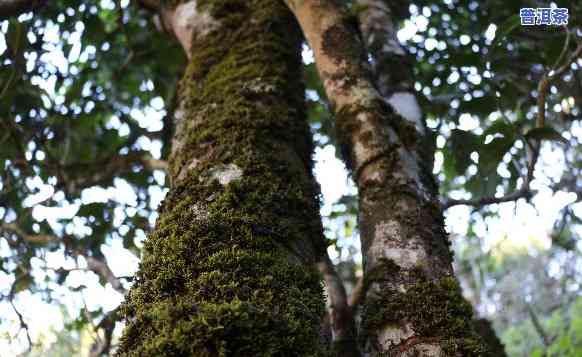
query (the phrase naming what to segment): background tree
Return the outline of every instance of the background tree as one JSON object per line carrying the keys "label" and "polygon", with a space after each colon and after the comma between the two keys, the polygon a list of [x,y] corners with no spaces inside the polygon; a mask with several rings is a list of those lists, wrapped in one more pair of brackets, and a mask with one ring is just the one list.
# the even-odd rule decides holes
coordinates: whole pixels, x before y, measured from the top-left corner
{"label": "background tree", "polygon": [[[114,259],[122,252],[121,243],[137,254],[145,233],[155,221],[155,210],[165,181],[161,170],[168,155],[171,120],[158,120],[161,116],[172,118],[175,82],[184,64],[181,48],[156,31],[152,15],[126,2],[77,3],[57,0],[40,8],[39,12],[2,22],[0,73],[3,165],[7,167],[2,178],[2,268],[7,287],[2,291],[8,335],[18,335],[16,346],[26,346],[26,327],[32,331],[32,342],[37,342],[33,316],[22,306],[36,297],[71,307],[75,321],[67,327],[97,329],[103,343],[112,327],[103,316],[114,307],[82,302],[95,294],[95,283],[83,271],[92,270],[106,287],[124,292],[128,285]],[[498,330],[504,332],[508,352],[515,355],[534,353],[576,354],[578,321],[567,317],[575,310],[580,280],[579,263],[579,173],[580,61],[573,56],[579,43],[578,4],[558,3],[571,9],[569,29],[543,27],[523,28],[518,25],[519,2],[416,2],[412,6],[393,10],[406,50],[413,55],[414,84],[429,127],[436,130],[436,170],[445,207],[454,207],[447,210],[457,253],[457,271],[479,315],[493,317]],[[355,239],[359,233],[354,224],[355,199],[349,194],[325,211],[329,237],[340,254],[334,259],[350,293],[361,270]],[[516,231],[505,239],[495,228],[496,220],[526,211],[534,206],[556,222],[551,238],[539,237],[537,245],[516,245]],[[321,147],[337,143],[325,95],[311,63],[306,65],[310,117],[316,141]],[[539,97],[543,97],[548,108],[543,129],[537,128]],[[548,215],[545,205],[560,198],[561,215]],[[549,81],[541,78],[553,68],[566,70]],[[529,155],[539,139],[543,139],[538,160]],[[473,211],[458,205],[467,203],[477,208]],[[546,96],[540,96],[538,88],[547,88]],[[509,203],[488,206],[484,204],[504,201]],[[155,53],[169,54],[152,60]],[[109,344],[97,343],[94,351]],[[354,16],[363,10],[353,6]],[[110,254],[112,245],[118,254]]]}

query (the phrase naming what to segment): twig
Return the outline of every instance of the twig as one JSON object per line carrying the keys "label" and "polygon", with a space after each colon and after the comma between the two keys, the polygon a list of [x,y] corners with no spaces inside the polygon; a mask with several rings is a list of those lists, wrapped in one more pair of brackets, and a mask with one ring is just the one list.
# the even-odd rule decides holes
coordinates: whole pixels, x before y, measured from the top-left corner
{"label": "twig", "polygon": [[529,303],[526,304],[526,305],[528,312],[528,313],[536,331],[540,337],[542,341],[542,342],[546,348],[551,344],[553,339],[547,334],[538,318],[533,309]]}
{"label": "twig", "polygon": [[[572,63],[582,55],[582,43],[580,43],[574,52],[562,66],[558,67],[554,65],[551,70],[546,72],[542,78],[538,86],[538,101],[537,99],[538,110],[537,127],[544,127],[545,123],[545,106],[547,93],[551,85],[555,80],[563,75],[570,67]],[[566,43],[570,42],[567,39]],[[559,57],[563,57],[563,54]]]}
{"label": "twig", "polygon": [[[76,250],[73,253],[74,256],[83,256],[87,263],[87,269],[98,275],[106,281],[111,284],[112,288],[123,295],[125,295],[127,291],[121,283],[120,279],[115,276],[108,264],[105,257],[98,257],[90,256],[86,251]],[[55,235],[34,235],[28,234],[16,224],[12,223],[5,223],[0,226],[0,229],[11,232],[19,237],[23,240],[28,243],[46,244],[52,242],[65,242],[62,238]]]}
{"label": "twig", "polygon": [[106,355],[108,354],[112,346],[111,341],[112,343],[113,332],[115,328],[116,324],[120,319],[120,317],[118,313],[118,309],[114,309],[105,315],[104,317],[95,328],[97,333],[99,329],[103,330],[104,334],[103,339],[97,338],[92,345],[89,353],[89,357],[99,357],[105,354]]}
{"label": "twig", "polygon": [[[10,304],[12,308],[16,314],[19,320],[20,328],[17,335],[24,329],[28,343],[27,353],[30,353],[32,349],[33,343],[30,334],[29,327],[20,311],[18,310],[13,301],[16,293],[15,291],[16,285],[18,281],[21,277],[17,277],[11,287],[11,289],[8,297]],[[29,272],[25,272],[24,276],[25,275]]]}
{"label": "twig", "polygon": [[98,258],[87,255],[83,255],[87,263],[88,269],[105,279],[105,280],[111,284],[112,288],[121,294],[125,295],[127,291],[123,286],[118,278],[116,277],[107,263],[105,257]]}
{"label": "twig", "polygon": [[13,223],[4,223],[0,225],[0,229],[6,231],[10,232],[21,238],[24,241],[28,243],[41,244],[48,244],[48,243],[60,241],[60,238],[50,235],[40,235],[42,234],[34,235],[28,234],[23,231],[19,226]]}

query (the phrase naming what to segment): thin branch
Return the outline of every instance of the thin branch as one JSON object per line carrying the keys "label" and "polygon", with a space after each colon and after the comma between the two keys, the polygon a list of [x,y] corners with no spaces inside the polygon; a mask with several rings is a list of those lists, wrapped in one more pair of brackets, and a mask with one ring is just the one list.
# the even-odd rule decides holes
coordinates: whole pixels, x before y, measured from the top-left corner
{"label": "thin branch", "polygon": [[498,197],[484,197],[477,199],[448,199],[441,204],[443,211],[451,207],[458,205],[466,205],[476,207],[481,207],[486,205],[502,203],[515,201],[524,198],[528,199],[532,197],[534,193],[529,188],[525,189],[523,187],[518,190],[504,196]]}
{"label": "thin branch", "polygon": [[13,223],[4,223],[0,225],[0,229],[6,231],[10,232],[14,234],[24,241],[28,243],[39,244],[47,244],[52,242],[56,242],[60,241],[60,238],[50,235],[36,234],[38,235],[32,234],[28,234],[23,231],[19,226]]}
{"label": "thin branch", "polygon": [[[157,170],[168,171],[168,165],[165,161],[152,158],[149,153],[140,151],[122,155],[113,156],[96,163],[77,163],[64,166],[60,166],[56,169],[59,180],[58,188],[64,188],[67,193],[74,193],[88,187],[94,186],[113,177],[130,171],[132,165],[136,164],[140,165],[149,170]],[[76,172],[81,174],[74,177],[67,175],[68,172]]]}
{"label": "thin branch", "polygon": [[86,255],[83,255],[87,263],[88,269],[92,271],[104,279],[111,284],[112,288],[124,296],[127,292],[121,283],[120,279],[115,276],[108,264],[105,257],[101,257],[99,258]]}
{"label": "thin branch", "polygon": [[13,310],[17,316],[19,321],[20,327],[18,334],[24,329],[25,331],[28,344],[27,352],[30,353],[33,347],[33,343],[30,334],[29,327],[20,311],[18,310],[13,301],[16,293],[15,289],[18,281],[22,276],[20,278],[16,278],[13,284],[12,284],[8,298],[11,306]]}
{"label": "thin branch", "polygon": [[[545,107],[547,94],[551,85],[556,79],[561,77],[570,67],[572,63],[582,55],[582,41],[576,49],[563,65],[559,67],[555,66],[550,70],[545,73],[538,85],[538,95],[537,102],[538,110],[537,127],[544,127],[545,123]],[[568,43],[569,39],[565,42]],[[563,58],[563,55],[559,56]]]}
{"label": "thin branch", "polygon": [[143,158],[142,159],[141,161],[144,166],[150,170],[161,170],[167,172],[168,170],[168,162],[163,160]]}
{"label": "thin branch", "polygon": [[89,353],[89,357],[99,357],[104,355],[108,355],[112,345],[113,330],[115,329],[116,323],[121,319],[116,308],[105,315],[104,317],[95,328],[98,334],[98,330],[103,330],[104,334],[103,339],[97,338],[92,345]]}
{"label": "thin branch", "polygon": [[[87,268],[102,278],[109,283],[110,283],[113,289],[124,295],[125,295],[127,291],[121,283],[120,278],[116,277],[108,265],[105,257],[98,257],[90,256],[87,252],[76,250],[72,253],[76,256],[83,256],[87,263]],[[45,244],[53,242],[63,242],[63,239],[54,235],[38,235],[28,234],[17,225],[13,223],[5,223],[0,226],[3,231],[8,231],[16,235],[21,239],[28,243]]]}
{"label": "thin branch", "polygon": [[24,328],[28,344],[27,352],[30,353],[32,349],[33,343],[30,334],[28,325],[25,321],[22,314],[19,311],[16,307],[13,301],[12,297],[9,299],[11,307],[18,317],[20,326],[19,334]]}

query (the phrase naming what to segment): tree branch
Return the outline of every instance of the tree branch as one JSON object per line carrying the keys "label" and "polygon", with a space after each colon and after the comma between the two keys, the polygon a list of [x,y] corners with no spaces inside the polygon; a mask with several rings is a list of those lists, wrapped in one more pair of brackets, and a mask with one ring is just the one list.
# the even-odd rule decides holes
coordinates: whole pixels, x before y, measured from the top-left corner
{"label": "tree branch", "polygon": [[0,0],[0,20],[3,20],[13,16],[17,16],[21,14],[26,12],[33,11],[48,3],[48,0]]}
{"label": "tree branch", "polygon": [[538,318],[535,312],[530,304],[526,304],[526,307],[528,311],[528,313],[536,331],[540,337],[542,341],[542,342],[546,348],[552,343],[552,339],[546,332]]}
{"label": "tree branch", "polygon": [[[83,256],[87,263],[87,268],[102,278],[109,283],[110,283],[113,289],[124,295],[126,294],[126,290],[121,283],[120,279],[116,277],[108,265],[105,257],[98,257],[90,256],[87,252],[76,250],[72,253],[76,256]],[[53,242],[63,242],[63,239],[57,236],[51,235],[40,235],[28,234],[17,225],[13,223],[5,223],[0,226],[2,230],[11,232],[27,243],[46,244]]]}
{"label": "tree branch", "polygon": [[[30,353],[32,349],[33,345],[28,325],[24,319],[23,315],[19,311],[14,303],[14,299],[16,292],[15,290],[17,286],[18,280],[22,278],[22,274],[19,278],[18,275],[11,287],[8,297],[9,302],[13,310],[17,316],[19,321],[20,327],[17,336],[24,328],[28,344],[27,352]],[[25,275],[29,273],[27,271]]]}
{"label": "tree branch", "polygon": [[[169,165],[165,161],[152,158],[147,152],[139,151],[123,155],[114,156],[100,161],[101,162],[87,164],[83,163],[78,163],[57,167],[57,176],[59,180],[58,188],[64,188],[66,193],[73,193],[78,192],[82,189],[96,185],[117,175],[122,174],[131,170],[131,165],[138,164],[149,170],[161,170],[166,171]],[[82,173],[80,175],[72,176],[68,176],[68,172]]]}
{"label": "tree branch", "polygon": [[443,211],[451,207],[458,205],[466,205],[476,207],[482,207],[487,205],[508,202],[516,201],[519,199],[524,198],[528,199],[532,197],[535,192],[533,192],[528,188],[522,188],[509,194],[499,197],[484,197],[477,199],[448,199],[441,204]]}
{"label": "tree branch", "polygon": [[92,271],[96,274],[104,279],[111,284],[112,288],[121,294],[125,295],[127,291],[121,283],[120,279],[116,277],[108,265],[105,257],[101,257],[99,258],[86,255],[83,255],[87,263],[88,269]]}
{"label": "tree branch", "polygon": [[336,270],[327,253],[326,252],[321,262],[317,263],[317,267],[324,279],[331,303],[330,319],[332,330],[332,337],[337,355],[342,357],[359,356],[356,345],[355,323],[351,307],[348,305],[346,292],[343,283]]}
{"label": "tree branch", "polygon": [[[535,167],[539,158],[539,153],[541,144],[541,140],[537,140],[532,143],[526,140],[526,144],[531,149],[531,155],[528,161],[527,172],[523,179],[523,183],[520,189],[501,197],[485,197],[476,199],[462,200],[449,199],[442,202],[443,210],[458,205],[466,205],[476,207],[481,207],[486,205],[507,202],[516,201],[522,198],[529,199],[536,193],[530,189],[530,185],[533,180],[534,176]],[[566,51],[569,44],[570,35],[568,35],[563,51],[554,65],[550,70],[546,71],[539,83],[537,88],[538,92],[537,102],[538,114],[536,121],[536,128],[543,128],[545,125],[545,111],[546,97],[552,83],[566,72],[574,62],[582,56],[582,43],[580,43],[574,51],[561,66],[559,64],[565,56]]]}
{"label": "tree branch", "polygon": [[[582,41],[573,53],[569,57],[564,64],[558,67],[559,63],[553,66],[553,68],[545,73],[538,85],[538,95],[537,102],[538,110],[537,127],[541,128],[545,126],[545,111],[546,97],[552,83],[563,75],[570,67],[572,63],[582,56]],[[565,47],[566,48],[569,41],[569,35]],[[563,51],[561,58],[562,58],[564,53]],[[556,61],[559,62],[560,58]]]}
{"label": "tree branch", "polygon": [[1,223],[0,229],[13,233],[19,237],[23,240],[28,243],[37,244],[47,244],[53,242],[57,242],[61,240],[59,238],[51,235],[42,235],[28,234],[23,231],[19,226],[13,223]]}
{"label": "tree branch", "polygon": [[115,327],[117,323],[120,319],[118,312],[118,307],[105,315],[101,321],[95,328],[97,331],[101,329],[104,333],[103,339],[97,338],[95,342],[92,345],[89,353],[89,357],[100,357],[104,355],[108,356],[111,348],[111,344]]}

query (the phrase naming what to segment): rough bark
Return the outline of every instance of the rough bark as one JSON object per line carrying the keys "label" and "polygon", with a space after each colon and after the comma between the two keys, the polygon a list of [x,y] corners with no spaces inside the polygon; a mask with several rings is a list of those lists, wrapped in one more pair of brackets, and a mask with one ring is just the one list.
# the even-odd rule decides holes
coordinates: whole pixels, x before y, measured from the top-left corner
{"label": "rough bark", "polygon": [[417,148],[422,159],[421,164],[427,166],[428,170],[432,172],[434,152],[434,145],[432,135],[426,125],[426,121],[414,88],[415,81],[412,70],[412,58],[400,44],[397,35],[397,21],[402,17],[402,7],[407,8],[407,2],[389,4],[386,0],[356,0],[359,27],[362,37],[363,44],[371,58],[370,64],[373,80],[380,94],[394,109],[401,116],[415,126],[419,138],[423,143]]}
{"label": "rough bark", "polygon": [[336,117],[336,125],[340,141],[349,148],[350,155],[347,161],[359,189],[360,205],[359,222],[364,260],[365,296],[360,333],[363,351],[366,356],[392,355],[401,356],[481,355],[483,350],[480,341],[471,328],[472,307],[462,298],[460,287],[453,276],[450,247],[437,197],[437,187],[420,147],[422,132],[421,117],[415,116],[414,124],[407,120],[407,112],[400,111],[397,103],[385,100],[375,87],[365,52],[352,18],[338,8],[337,2],[320,0],[287,0],[288,4],[295,14],[314,53],[318,70]]}
{"label": "rough bark", "polygon": [[[312,177],[312,145],[304,111],[300,53],[300,34],[288,9],[277,0],[203,0],[192,2],[171,4],[163,11],[189,55],[190,61],[179,91],[181,103],[176,115],[176,128],[169,168],[172,186],[159,211],[160,215],[155,229],[146,242],[139,274],[121,310],[128,322],[118,352],[124,356],[302,356],[319,355],[320,322],[325,309],[319,274],[312,268],[324,249],[318,209],[318,189]],[[176,17],[171,11],[182,11],[182,17]],[[209,25],[199,28],[201,21]]]}

